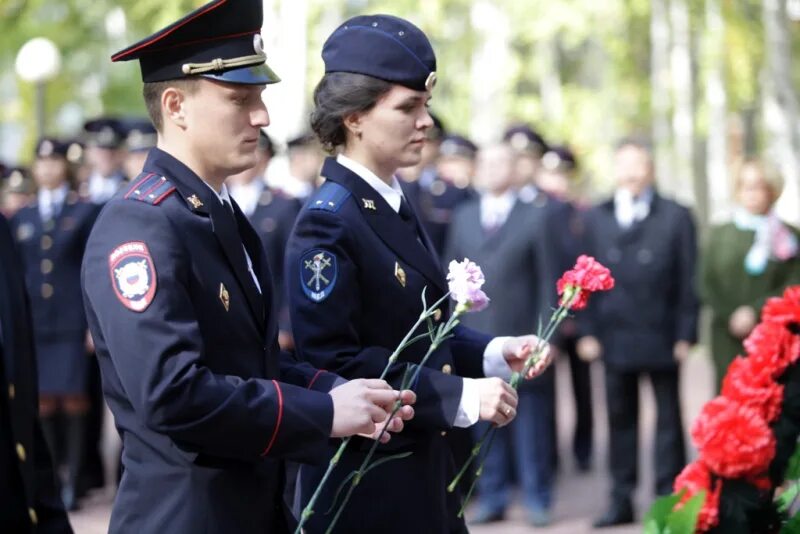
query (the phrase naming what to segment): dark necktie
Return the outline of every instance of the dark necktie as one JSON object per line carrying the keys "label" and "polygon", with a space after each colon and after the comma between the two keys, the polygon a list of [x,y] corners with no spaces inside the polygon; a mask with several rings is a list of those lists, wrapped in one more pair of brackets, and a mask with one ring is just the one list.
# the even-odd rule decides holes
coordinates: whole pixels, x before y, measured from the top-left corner
{"label": "dark necktie", "polygon": [[400,217],[418,239],[421,237],[417,220],[406,199],[402,197],[398,212]]}

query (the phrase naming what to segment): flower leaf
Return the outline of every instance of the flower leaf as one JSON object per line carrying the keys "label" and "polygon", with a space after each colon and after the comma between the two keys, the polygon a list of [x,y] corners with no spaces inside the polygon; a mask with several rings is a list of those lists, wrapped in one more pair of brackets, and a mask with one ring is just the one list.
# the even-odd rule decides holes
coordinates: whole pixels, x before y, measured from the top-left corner
{"label": "flower leaf", "polygon": [[779,511],[783,513],[789,512],[790,505],[797,499],[800,492],[800,484],[794,482],[787,490],[782,492],[776,500],[776,504]]}
{"label": "flower leaf", "polygon": [[694,534],[696,529],[699,514],[705,500],[706,491],[701,490],[689,499],[680,509],[675,511],[667,517],[667,526],[671,534]]}
{"label": "flower leaf", "polygon": [[783,526],[779,534],[795,534],[800,531],[800,512],[789,519]]}
{"label": "flower leaf", "polygon": [[784,477],[785,480],[796,480],[800,479],[800,442],[796,447],[794,452],[790,458],[788,464]]}
{"label": "flower leaf", "polygon": [[662,533],[666,527],[668,518],[677,504],[683,496],[684,490],[679,494],[673,494],[661,497],[654,501],[644,520],[647,534],[650,534],[650,524],[653,523],[656,530],[652,530],[653,533]]}

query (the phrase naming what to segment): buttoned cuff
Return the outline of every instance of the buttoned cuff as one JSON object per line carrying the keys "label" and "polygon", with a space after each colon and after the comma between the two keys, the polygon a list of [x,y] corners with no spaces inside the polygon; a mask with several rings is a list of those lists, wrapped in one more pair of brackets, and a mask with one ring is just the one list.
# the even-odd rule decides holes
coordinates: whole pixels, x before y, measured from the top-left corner
{"label": "buttoned cuff", "polygon": [[483,369],[485,377],[498,377],[506,381],[511,380],[512,372],[503,355],[503,346],[512,337],[506,336],[494,338],[489,342],[484,351],[483,360]]}
{"label": "buttoned cuff", "polygon": [[466,428],[471,426],[478,422],[480,414],[480,393],[476,379],[467,378],[463,378],[462,392],[460,401],[455,419],[453,423],[453,427]]}

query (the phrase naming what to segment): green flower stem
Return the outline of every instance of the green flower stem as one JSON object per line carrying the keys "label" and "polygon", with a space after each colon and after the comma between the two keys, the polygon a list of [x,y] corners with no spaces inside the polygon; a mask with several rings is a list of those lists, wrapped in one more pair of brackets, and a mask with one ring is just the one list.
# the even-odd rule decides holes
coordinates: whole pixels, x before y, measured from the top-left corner
{"label": "green flower stem", "polygon": [[[450,296],[448,292],[432,306],[423,310],[416,322],[390,356],[384,369],[379,378],[383,380],[391,367],[396,361],[402,351],[417,341],[429,336],[429,332],[412,338],[415,331],[424,323],[431,318],[442,303]],[[302,511],[300,519],[294,533],[302,534],[302,528],[314,512],[314,507],[332,472],[340,460],[345,450],[351,441],[351,437],[347,437],[342,442],[334,455],[331,459],[323,476],[307,504]],[[400,406],[396,406],[394,413],[398,410]],[[386,424],[391,421],[391,416]],[[381,433],[386,430],[386,425]]]}
{"label": "green flower stem", "polygon": [[[355,489],[360,482],[362,477],[368,466],[380,442],[380,438],[387,430],[389,424],[394,416],[400,408],[402,404],[396,403],[391,415],[387,420],[382,429],[377,439],[375,440],[362,463],[359,467],[342,501],[339,506],[337,511],[327,529],[325,534],[331,534]],[[457,308],[456,312],[449,318],[446,324],[442,327],[438,331],[425,355],[417,366],[415,372],[407,383],[403,385],[404,389],[415,383],[422,369],[431,355],[435,352],[443,341],[447,338],[449,333],[458,323],[459,310]]]}
{"label": "green flower stem", "polygon": [[[569,310],[579,295],[579,291],[565,292],[565,298],[559,308],[552,314],[547,326],[539,337],[539,341],[529,357],[526,361],[521,372],[514,372],[509,383],[516,391],[523,378],[538,362],[547,344],[563,320],[568,316]],[[486,451],[478,467],[475,472],[475,476],[459,511],[459,517],[462,516],[476,485],[478,480],[482,474],[485,461],[497,430],[497,425],[491,425],[472,449],[470,456],[458,473],[447,487],[447,491],[452,493],[466,473],[468,468],[476,459],[485,445]]]}

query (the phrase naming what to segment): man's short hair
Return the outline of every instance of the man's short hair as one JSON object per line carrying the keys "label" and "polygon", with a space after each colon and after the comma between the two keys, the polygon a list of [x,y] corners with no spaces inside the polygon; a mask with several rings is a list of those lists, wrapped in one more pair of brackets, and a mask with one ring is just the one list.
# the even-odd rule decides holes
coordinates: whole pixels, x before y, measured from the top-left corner
{"label": "man's short hair", "polygon": [[154,126],[158,132],[162,132],[163,126],[163,118],[161,110],[161,98],[165,90],[170,87],[181,89],[188,94],[193,94],[197,91],[199,80],[198,78],[185,78],[172,80],[153,82],[146,82],[143,86],[143,95],[148,114]]}

